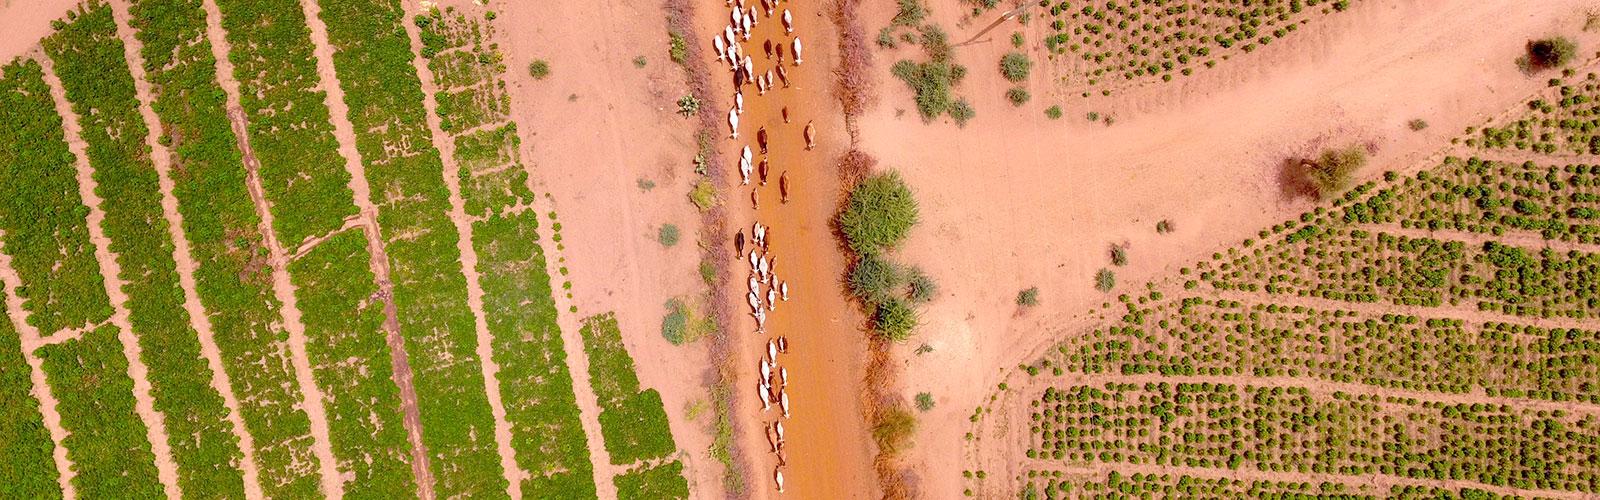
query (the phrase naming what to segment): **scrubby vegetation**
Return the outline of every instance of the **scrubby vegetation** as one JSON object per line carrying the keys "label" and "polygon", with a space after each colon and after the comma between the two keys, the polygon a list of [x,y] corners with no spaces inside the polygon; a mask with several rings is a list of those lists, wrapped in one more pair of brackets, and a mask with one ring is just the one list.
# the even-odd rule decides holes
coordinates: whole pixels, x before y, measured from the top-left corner
{"label": "scrubby vegetation", "polygon": [[973,116],[970,103],[955,100],[952,88],[963,80],[967,72],[967,68],[955,62],[947,33],[936,24],[923,24],[927,15],[927,11],[921,0],[900,0],[899,10],[891,25],[880,33],[878,43],[881,47],[891,48],[895,46],[893,31],[904,28],[903,40],[921,45],[926,59],[920,62],[904,58],[891,66],[891,73],[907,84],[915,95],[915,101],[920,114],[925,121],[931,121],[947,113],[960,125]]}
{"label": "scrubby vegetation", "polygon": [[1307,183],[1317,197],[1327,199],[1338,195],[1350,187],[1354,180],[1355,173],[1366,164],[1366,150],[1359,145],[1342,148],[1325,150],[1315,161],[1302,161],[1301,166]]}
{"label": "scrubby vegetation", "polygon": [[889,253],[905,239],[918,220],[919,209],[911,191],[896,171],[868,176],[856,185],[837,221],[847,247],[858,255],[846,280],[853,295],[864,304],[878,334],[888,340],[903,341],[910,337],[919,321],[915,304],[931,299],[936,292],[936,284],[919,269],[909,268],[894,261]]}
{"label": "scrubby vegetation", "polygon": [[1529,41],[1526,46],[1526,54],[1517,60],[1520,68],[1527,72],[1535,72],[1547,69],[1557,69],[1568,65],[1577,57],[1578,47],[1570,39],[1560,36],[1546,38]]}
{"label": "scrubby vegetation", "polygon": [[911,190],[897,172],[891,171],[866,178],[852,190],[845,209],[840,215],[838,221],[849,247],[857,253],[879,255],[893,249],[908,236],[910,229],[919,221],[919,209]]}

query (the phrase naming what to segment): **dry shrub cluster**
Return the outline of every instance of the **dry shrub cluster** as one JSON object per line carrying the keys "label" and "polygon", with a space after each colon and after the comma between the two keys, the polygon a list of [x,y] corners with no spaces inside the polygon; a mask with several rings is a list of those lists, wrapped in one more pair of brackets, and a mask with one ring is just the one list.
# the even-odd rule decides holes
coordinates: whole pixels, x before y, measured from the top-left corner
{"label": "dry shrub cluster", "polygon": [[[849,122],[866,111],[872,99],[872,89],[870,72],[872,60],[866,33],[856,14],[860,0],[835,0],[832,18],[837,27],[839,35],[840,64],[836,72],[838,79],[835,91]],[[853,125],[850,133],[855,134]]]}

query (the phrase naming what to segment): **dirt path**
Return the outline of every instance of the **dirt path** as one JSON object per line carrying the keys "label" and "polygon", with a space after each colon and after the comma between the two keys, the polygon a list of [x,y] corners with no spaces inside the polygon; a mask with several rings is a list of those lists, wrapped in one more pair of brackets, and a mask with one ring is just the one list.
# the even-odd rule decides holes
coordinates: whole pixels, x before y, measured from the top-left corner
{"label": "dirt path", "polygon": [[58,482],[66,500],[72,500],[77,496],[71,481],[76,475],[66,447],[62,444],[68,433],[61,423],[61,416],[57,409],[58,402],[51,392],[41,360],[35,353],[41,341],[40,333],[37,328],[27,322],[28,313],[24,306],[24,300],[16,293],[22,282],[12,265],[11,256],[0,250],[0,286],[4,287],[5,311],[18,332],[24,358],[30,368],[30,378],[33,386],[31,393],[39,402],[43,422],[54,444],[52,453],[58,476]]}
{"label": "dirt path", "polygon": [[246,183],[260,221],[259,231],[267,247],[274,296],[280,303],[284,329],[288,337],[288,345],[298,387],[304,399],[302,405],[309,418],[313,450],[317,460],[323,494],[336,498],[342,496],[342,485],[332,450],[322,393],[314,379],[305,347],[306,341],[305,330],[297,304],[294,286],[288,272],[288,253],[274,231],[274,218],[259,175],[260,166],[250,145],[248,124],[240,103],[240,86],[234,75],[234,68],[229,57],[230,45],[221,24],[221,14],[213,0],[203,0],[207,18],[207,34],[217,66],[218,81],[225,93],[231,125],[246,168]]}
{"label": "dirt path", "polygon": [[[455,158],[454,140],[442,128],[437,112],[438,104],[435,96],[438,89],[427,61],[414,51],[413,64],[420,79],[425,114],[433,145],[439,151],[444,169],[442,175],[449,194],[450,218],[457,233],[457,249],[461,257],[460,262],[465,281],[469,308],[473,315],[476,339],[476,351],[493,419],[495,444],[507,483],[507,493],[512,498],[522,498],[521,482],[530,475],[519,467],[512,444],[512,435],[497,375],[500,370],[493,358],[493,337],[489,331],[484,311],[483,293],[477,268],[478,262],[472,231],[473,219],[467,215],[460,185],[461,169]],[[402,22],[413,48],[422,46],[420,30],[413,22]],[[422,474],[429,474],[425,482],[430,485],[422,496],[431,499],[432,474],[423,468]],[[407,2],[406,12],[421,12],[421,7]],[[413,419],[415,393],[410,396],[412,411],[407,413],[407,420]],[[380,278],[387,283],[389,278],[384,274]]]}
{"label": "dirt path", "polygon": [[143,47],[130,26],[127,1],[114,1],[110,3],[117,22],[118,37],[123,41],[133,79],[140,112],[148,130],[146,144],[154,152],[151,159],[157,173],[163,211],[174,246],[174,258],[180,286],[185,297],[184,306],[198,335],[201,352],[212,374],[211,386],[222,396],[228,420],[242,452],[241,465],[246,498],[264,498],[254,454],[254,441],[243,420],[238,399],[233,390],[212,331],[210,320],[198,296],[194,273],[197,268],[183,229],[183,218],[178,209],[171,172],[172,153],[159,143],[163,127],[152,106],[152,89],[146,78],[142,52]]}
{"label": "dirt path", "polygon": [[[801,498],[856,498],[876,495],[878,490],[859,387],[865,375],[866,334],[862,330],[863,320],[855,305],[848,301],[839,282],[848,264],[830,228],[842,187],[833,163],[848,146],[842,109],[832,94],[832,70],[837,64],[834,24],[825,17],[823,4],[782,4],[794,17],[794,36],[787,34],[777,12],[771,17],[760,12],[750,40],[741,42],[744,53],[752,57],[756,74],[776,73],[777,58],[767,59],[763,47],[766,41],[782,46],[787,55],[782,63],[792,84],[787,87],[774,77],[774,87],[762,95],[754,84],[743,87],[744,107],[737,140],[718,139],[729,161],[737,162],[745,145],[753,151],[752,163],[770,161],[769,181],[763,186],[756,171],[744,186],[736,165],[729,167],[727,200],[734,230],[742,229],[748,238],[756,221],[769,226],[766,256],[774,260],[773,273],[790,287],[789,298],[769,312],[765,333],[757,333],[747,300],[748,256],[738,256],[731,270],[740,347],[735,362],[740,373],[732,390],[741,396],[755,392],[760,379],[757,360],[765,356],[768,341],[784,336],[791,347],[774,361],[789,373],[786,392],[791,400],[791,417],[783,417],[777,406],[764,412],[757,397],[740,397],[734,418],[743,419],[741,443],[755,465],[751,481],[757,498],[776,498],[775,469],[784,471],[783,497]],[[784,424],[786,466],[780,467],[765,434],[778,421]],[[702,24],[704,33],[720,33],[728,20],[728,9],[713,2],[704,2],[716,24]],[[804,41],[803,65],[795,65],[789,46],[796,35]],[[802,132],[811,123],[818,131],[817,148],[808,148]],[[786,174],[790,182],[790,202],[782,203],[778,180]],[[763,128],[768,136],[767,153],[762,154],[758,136]],[[733,103],[717,102],[714,109],[723,114]],[[728,65],[713,61],[713,71],[725,71]],[[752,199],[752,191],[758,192],[759,206]],[[781,117],[787,107],[789,123]]]}
{"label": "dirt path", "polygon": [[124,283],[120,276],[121,270],[102,225],[106,214],[101,207],[103,201],[95,192],[97,185],[86,155],[86,144],[80,136],[81,128],[68,100],[62,83],[54,72],[53,63],[48,57],[39,57],[41,64],[44,68],[44,79],[49,86],[58,114],[62,117],[69,148],[77,158],[76,164],[80,195],[88,209],[88,230],[113,311],[110,321],[120,329],[118,337],[129,365],[129,375],[132,379],[136,412],[147,429],[147,437],[151,443],[159,478],[168,497],[181,497],[176,466],[172,456],[164,421],[164,415],[155,409],[151,385],[148,378],[148,368],[141,359],[142,350],[132,329],[127,305],[129,298],[123,290]]}

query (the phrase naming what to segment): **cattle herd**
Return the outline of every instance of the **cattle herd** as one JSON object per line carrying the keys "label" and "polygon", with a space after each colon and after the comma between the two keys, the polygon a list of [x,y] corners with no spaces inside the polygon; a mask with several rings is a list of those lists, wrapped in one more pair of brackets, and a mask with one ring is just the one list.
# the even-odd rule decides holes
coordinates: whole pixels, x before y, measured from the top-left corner
{"label": "cattle herd", "polygon": [[[787,65],[800,66],[803,60],[803,44],[795,34],[793,14],[779,5],[785,0],[756,0],[761,4],[745,6],[745,0],[728,0],[730,24],[714,37],[712,43],[719,61],[727,63],[733,79],[733,106],[728,112],[729,138],[736,141],[740,138],[740,119],[745,111],[745,89],[754,86],[758,98],[791,86]],[[791,416],[791,401],[786,391],[789,373],[779,358],[790,349],[785,336],[767,331],[768,315],[774,313],[779,303],[789,299],[789,285],[775,276],[776,256],[769,254],[772,228],[757,221],[751,226],[748,240],[743,228],[734,235],[735,251],[750,264],[747,300],[755,326],[755,332],[765,340],[765,349],[759,360],[758,399],[761,403],[761,421],[771,452],[777,458],[772,477],[777,492],[784,492],[784,469],[788,465],[783,421]],[[739,157],[740,186],[750,186],[752,207],[759,209],[762,189],[767,186],[775,158],[769,158],[769,133],[764,125],[756,130],[756,145],[742,145]],[[758,21],[778,16],[785,30],[777,39],[753,40]],[[790,183],[787,171],[778,174],[780,204],[789,202]],[[815,126],[808,122],[802,131],[807,151],[814,146]],[[759,64],[771,66],[761,71],[757,71],[758,61],[745,50],[747,44],[758,49],[763,57]],[[777,127],[786,127],[790,121],[788,108],[780,105],[782,121]]]}

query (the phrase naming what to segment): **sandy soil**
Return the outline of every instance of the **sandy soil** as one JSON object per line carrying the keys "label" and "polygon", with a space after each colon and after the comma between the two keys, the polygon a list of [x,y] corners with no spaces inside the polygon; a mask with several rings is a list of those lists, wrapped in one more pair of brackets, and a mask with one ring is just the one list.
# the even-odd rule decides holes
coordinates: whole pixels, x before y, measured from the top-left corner
{"label": "sandy soil", "polygon": [[259,174],[260,166],[250,146],[247,121],[240,104],[240,85],[234,77],[234,68],[228,55],[230,45],[221,26],[221,15],[215,3],[209,0],[202,3],[207,16],[207,37],[212,46],[219,82],[225,93],[233,133],[239,145],[246,170],[246,183],[260,221],[259,229],[267,246],[275,298],[280,302],[284,329],[288,336],[288,344],[299,390],[303,398],[302,406],[310,419],[313,451],[318,460],[323,492],[332,495],[343,491],[333,456],[321,391],[315,383],[305,348],[306,337],[291,278],[288,273],[288,252],[273,230],[274,220]]}
{"label": "sandy soil", "polygon": [[178,209],[178,202],[173,193],[174,185],[170,173],[173,152],[160,145],[159,138],[162,134],[162,125],[152,106],[152,89],[145,76],[144,61],[141,54],[143,47],[130,26],[128,8],[125,2],[110,2],[117,21],[118,36],[124,44],[126,57],[134,82],[136,95],[140,102],[140,112],[148,131],[146,142],[153,152],[151,159],[157,173],[163,211],[174,246],[174,258],[180,286],[185,294],[184,307],[198,336],[201,352],[212,375],[212,386],[222,397],[228,420],[242,452],[240,466],[247,498],[263,498],[254,454],[254,442],[243,421],[238,399],[233,390],[212,332],[210,320],[197,294],[194,273],[197,268],[183,230],[183,219]]}
{"label": "sandy soil", "polygon": [[[577,306],[582,315],[615,310],[626,348],[635,359],[641,384],[660,391],[694,498],[721,498],[721,464],[708,457],[710,409],[690,421],[685,410],[694,402],[708,402],[711,363],[701,345],[672,346],[659,335],[665,302],[672,297],[694,298],[703,286],[696,274],[697,254],[692,241],[698,216],[685,197],[693,181],[693,121],[675,114],[677,98],[688,92],[681,69],[667,57],[668,38],[659,4],[602,0],[593,2],[497,3],[497,25],[517,27],[499,32],[508,68],[507,78],[513,104],[512,115],[523,138],[523,158],[539,193],[549,193],[563,225],[563,253],[546,242],[552,269],[567,268],[573,285],[571,301],[558,294],[557,305],[566,316],[568,304]],[[666,248],[655,240],[662,224],[679,225],[684,241]],[[553,73],[543,80],[532,80],[525,69],[533,59],[549,60]],[[598,30],[574,19],[605,19],[608,29]],[[636,55],[646,58],[643,69],[633,65]],[[541,237],[548,241],[549,224],[541,224]],[[586,380],[586,372],[573,371],[576,380]],[[562,275],[551,273],[557,285]]]}
{"label": "sandy soil", "polygon": [[61,423],[61,416],[57,409],[58,402],[51,391],[40,359],[35,353],[41,339],[38,329],[27,322],[28,313],[24,306],[24,300],[15,292],[21,285],[21,279],[12,266],[11,256],[0,250],[0,286],[4,286],[4,299],[6,313],[19,334],[23,357],[30,368],[31,393],[39,401],[42,420],[54,444],[52,456],[58,475],[58,483],[62,489],[64,498],[70,500],[77,496],[71,480],[76,475],[66,449],[62,444],[68,433]]}
{"label": "sandy soil", "polygon": [[81,128],[68,100],[61,82],[54,72],[53,64],[47,56],[38,59],[44,68],[44,79],[49,86],[59,115],[63,118],[63,124],[69,148],[75,156],[80,195],[88,209],[87,220],[88,230],[113,311],[110,321],[119,329],[118,339],[123,345],[133,385],[136,412],[146,427],[154,455],[159,479],[169,497],[181,496],[177,478],[176,465],[172,457],[164,422],[164,415],[154,408],[152,388],[147,376],[148,368],[141,359],[142,349],[132,329],[129,311],[126,306],[129,298],[124,292],[120,266],[110,248],[110,241],[104,232],[102,224],[106,214],[101,207],[102,200],[95,192],[97,185],[86,155],[86,144],[80,136]]}
{"label": "sandy soil", "polygon": [[8,62],[17,57],[26,56],[38,46],[40,40],[54,32],[50,25],[52,21],[64,18],[68,12],[80,4],[82,0],[0,0],[0,61]]}
{"label": "sandy soil", "polygon": [[[920,337],[898,349],[907,366],[905,393],[931,392],[939,405],[924,417],[912,463],[921,469],[921,489],[938,494],[960,491],[957,455],[968,415],[999,379],[1001,371],[1023,359],[1016,347],[1038,343],[1044,331],[1075,326],[1073,315],[1109,299],[1090,287],[1095,270],[1109,266],[1108,245],[1129,244],[1130,266],[1117,269],[1120,293],[1310,207],[1310,201],[1285,195],[1278,186],[1278,167],[1288,156],[1312,154],[1322,146],[1363,143],[1377,150],[1363,175],[1427,167],[1447,138],[1510,107],[1544,85],[1544,77],[1525,77],[1512,65],[1526,39],[1560,31],[1591,47],[1596,37],[1581,32],[1583,2],[1448,1],[1423,4],[1398,0],[1367,1],[1290,39],[1185,82],[1095,99],[1052,99],[1042,71],[1027,84],[1037,96],[1031,104],[1015,109],[1002,97],[1007,84],[994,69],[1008,43],[977,44],[957,50],[956,59],[973,70],[956,93],[973,101],[979,115],[963,130],[947,122],[920,125],[905,85],[888,74],[888,66],[917,48],[878,54],[879,104],[861,120],[863,148],[905,175],[922,202],[924,220],[903,255],[939,280],[943,294],[926,311]],[[1012,302],[1019,290],[1039,285],[1042,306],[1022,312]],[[888,24],[892,6],[885,2],[862,14],[869,31]],[[950,30],[961,7],[936,1],[934,17]],[[1117,116],[1115,125],[1089,124],[1082,117],[1088,110]],[[1037,40],[1044,26],[1025,27],[1035,61],[1042,59]],[[1061,121],[1045,120],[1042,109],[1059,102],[1066,113]],[[1157,236],[1153,225],[1164,218],[1174,221],[1176,232]],[[1413,117],[1428,120],[1431,128],[1413,133],[1404,124]],[[919,357],[910,351],[924,342],[935,350]],[[951,28],[951,39],[962,40],[971,35]]]}

